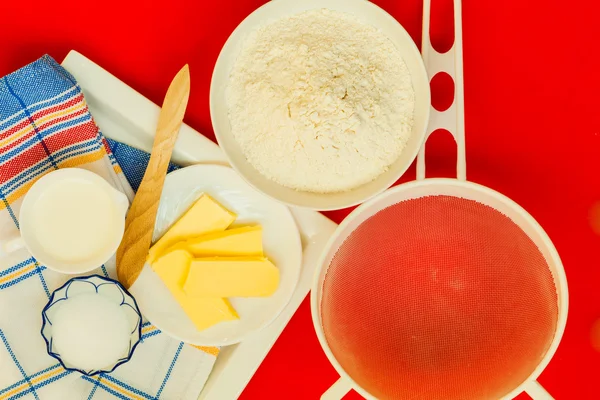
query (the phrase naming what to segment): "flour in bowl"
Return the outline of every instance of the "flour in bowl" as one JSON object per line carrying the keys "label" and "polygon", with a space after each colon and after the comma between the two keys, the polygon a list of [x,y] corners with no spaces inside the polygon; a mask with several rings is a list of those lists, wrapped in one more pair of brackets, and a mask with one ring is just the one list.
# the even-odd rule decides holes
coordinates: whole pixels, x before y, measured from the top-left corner
{"label": "flour in bowl", "polygon": [[391,41],[377,29],[345,13],[323,9],[309,11],[264,25],[247,38],[232,69],[226,95],[232,132],[248,161],[264,176],[287,187],[302,191],[325,193],[346,191],[371,181],[384,172],[398,159],[412,132],[414,104],[414,92],[409,72],[400,53]]}

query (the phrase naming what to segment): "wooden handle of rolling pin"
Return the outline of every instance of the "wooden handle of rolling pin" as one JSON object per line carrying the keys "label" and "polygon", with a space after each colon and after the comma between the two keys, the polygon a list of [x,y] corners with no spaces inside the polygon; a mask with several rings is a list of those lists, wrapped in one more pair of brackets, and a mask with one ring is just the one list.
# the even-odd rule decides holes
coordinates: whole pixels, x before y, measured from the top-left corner
{"label": "wooden handle of rolling pin", "polygon": [[190,89],[189,65],[185,65],[174,78],[166,94],[160,114],[149,162],[141,183],[127,215],[123,239],[117,251],[116,263],[118,279],[127,288],[131,287],[143,269],[152,240],[155,222],[164,181],[173,150],[184,116],[188,101]]}

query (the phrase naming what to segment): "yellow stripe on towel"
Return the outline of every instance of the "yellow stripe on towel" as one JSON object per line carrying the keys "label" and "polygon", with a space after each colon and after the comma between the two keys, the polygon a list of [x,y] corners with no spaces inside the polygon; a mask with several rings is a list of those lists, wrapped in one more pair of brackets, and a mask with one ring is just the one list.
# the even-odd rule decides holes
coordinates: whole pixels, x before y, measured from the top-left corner
{"label": "yellow stripe on towel", "polygon": [[15,272],[0,278],[0,284],[10,281],[26,273],[31,271],[36,267],[35,264],[32,264]]}
{"label": "yellow stripe on towel", "polygon": [[56,368],[46,373],[34,378],[30,379],[29,382],[26,382],[11,390],[1,395],[0,396],[0,400],[4,400],[19,394],[24,391],[28,390],[32,386],[40,382],[53,377],[65,371],[61,366],[57,365]]}
{"label": "yellow stripe on towel", "polygon": [[58,164],[59,168],[64,168],[75,167],[97,161],[103,158],[107,154],[103,146],[100,149],[93,152],[87,153],[77,156],[69,158],[63,161]]}
{"label": "yellow stripe on towel", "polygon": [[[45,123],[55,118],[59,118],[72,113],[82,110],[85,106],[85,104],[79,103],[69,108],[52,113],[34,121],[36,127],[40,127]],[[34,131],[34,126],[30,123],[20,130],[9,136],[5,139],[0,142],[0,148],[5,146],[9,144]]]}
{"label": "yellow stripe on towel", "polygon": [[211,355],[215,356],[215,357],[219,355],[220,349],[216,347],[209,347],[192,345],[191,346],[204,352]]}

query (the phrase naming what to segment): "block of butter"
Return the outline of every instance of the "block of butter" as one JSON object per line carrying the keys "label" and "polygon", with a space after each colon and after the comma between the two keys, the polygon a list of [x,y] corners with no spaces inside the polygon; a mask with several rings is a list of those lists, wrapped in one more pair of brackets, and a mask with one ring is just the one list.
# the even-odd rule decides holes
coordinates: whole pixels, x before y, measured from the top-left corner
{"label": "block of butter", "polygon": [[189,239],[180,245],[186,247],[189,252],[195,257],[222,256],[240,256],[263,257],[262,234],[262,226],[245,226],[224,231],[216,232]]}
{"label": "block of butter", "polygon": [[264,297],[272,295],[277,289],[279,282],[279,270],[265,257],[217,257],[215,258],[201,258],[192,260],[187,278],[183,286],[183,290],[188,296],[196,298],[217,297]]}
{"label": "block of butter", "polygon": [[195,297],[189,296],[183,291],[182,287],[189,272],[192,257],[190,253],[182,249],[176,249],[166,254],[152,264],[153,270],[158,274],[182,308],[195,325],[198,330],[204,330],[218,323],[225,321],[237,320],[239,317],[227,299],[219,297]]}
{"label": "block of butter", "polygon": [[223,207],[208,195],[204,193],[179,220],[169,228],[169,230],[150,248],[147,262],[152,263],[157,259],[163,255],[169,247],[192,236],[198,236],[213,232],[222,231],[226,229],[235,220],[236,215]]}

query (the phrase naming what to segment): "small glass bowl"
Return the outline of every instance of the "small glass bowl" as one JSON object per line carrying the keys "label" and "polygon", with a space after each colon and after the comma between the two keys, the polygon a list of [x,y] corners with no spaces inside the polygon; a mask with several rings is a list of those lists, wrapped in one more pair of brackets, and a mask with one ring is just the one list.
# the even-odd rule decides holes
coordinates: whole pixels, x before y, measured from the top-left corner
{"label": "small glass bowl", "polygon": [[[77,371],[88,376],[111,372],[116,368],[130,360],[136,347],[139,343],[141,336],[142,316],[135,300],[131,295],[118,281],[96,275],[72,278],[59,288],[54,291],[49,301],[42,311],[42,326],[41,333],[46,343],[48,354],[59,361],[62,366],[67,370]],[[52,319],[59,307],[57,305],[79,294],[95,293],[114,302],[123,308],[131,327],[130,341],[127,352],[112,364],[102,369],[82,370],[64,360],[53,345],[53,334]]]}

